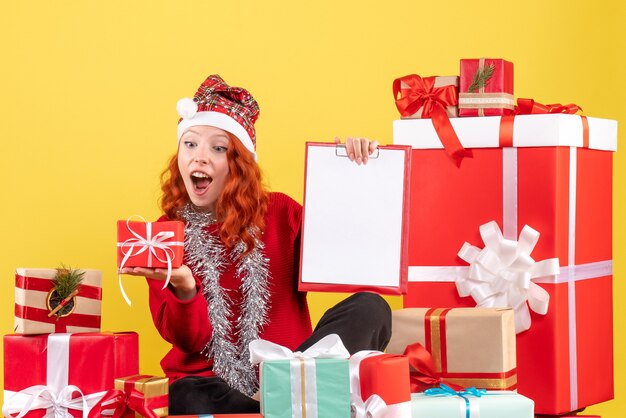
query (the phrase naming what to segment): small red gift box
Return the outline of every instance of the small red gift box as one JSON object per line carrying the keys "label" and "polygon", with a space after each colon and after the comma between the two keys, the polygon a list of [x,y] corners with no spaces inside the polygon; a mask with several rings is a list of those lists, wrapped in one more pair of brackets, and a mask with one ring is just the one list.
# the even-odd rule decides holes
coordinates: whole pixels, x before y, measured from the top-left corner
{"label": "small red gift box", "polygon": [[[5,406],[12,415],[29,410],[24,417],[37,418],[46,416],[47,410],[58,409],[67,409],[70,414],[77,418],[82,417],[83,409],[98,402],[105,392],[114,388],[114,381],[117,376],[135,374],[138,370],[138,337],[136,333],[94,333],[31,335],[27,336],[14,334],[4,336],[4,386]],[[29,401],[34,397],[35,401],[29,405]]]}
{"label": "small red gift box", "polygon": [[179,221],[151,222],[125,221],[119,220],[117,224],[117,263],[119,268],[130,267],[163,268],[177,268],[181,266],[183,261],[184,231],[184,224]]}
{"label": "small red gift box", "polygon": [[[361,351],[352,355],[349,361],[350,366],[351,398],[352,407],[357,417],[376,416],[383,416],[387,418],[411,418],[411,396],[409,376],[409,362],[407,357],[401,355],[385,354],[381,352]],[[384,414],[376,415],[376,410],[385,410]]]}
{"label": "small red gift box", "polygon": [[[483,248],[480,227],[494,220],[503,230],[503,248],[520,248],[517,239],[526,224],[542,234],[524,262],[559,258],[560,274],[537,278],[530,281],[534,290],[541,289],[550,297],[546,312],[530,312],[530,329],[517,335],[517,358],[518,392],[535,401],[535,411],[540,414],[557,415],[611,399],[613,395],[612,276],[612,155],[617,143],[617,122],[568,114],[516,115],[511,129],[503,129],[500,117],[451,119],[462,145],[472,149],[474,155],[459,168],[451,164],[431,124],[419,119],[394,121],[394,143],[413,145],[409,237],[409,286],[404,301],[405,307],[472,307],[477,305],[473,298],[459,296],[456,285],[470,274],[470,267],[457,255],[465,242]],[[507,145],[500,145],[504,130],[513,133]]]}
{"label": "small red gift box", "polygon": [[16,272],[15,287],[15,315],[14,332],[24,334],[39,334],[57,332],[100,332],[101,316],[102,286],[102,273],[98,270],[83,270],[83,279],[76,296],[71,299],[72,308],[67,314],[48,316],[54,308],[50,302],[53,292],[54,285],[53,280],[57,272],[57,269],[42,269],[18,268]]}
{"label": "small red gift box", "polygon": [[460,64],[459,109],[459,116],[492,116],[512,114],[514,109],[513,84],[513,63],[502,59],[479,58],[481,59],[461,59]]}

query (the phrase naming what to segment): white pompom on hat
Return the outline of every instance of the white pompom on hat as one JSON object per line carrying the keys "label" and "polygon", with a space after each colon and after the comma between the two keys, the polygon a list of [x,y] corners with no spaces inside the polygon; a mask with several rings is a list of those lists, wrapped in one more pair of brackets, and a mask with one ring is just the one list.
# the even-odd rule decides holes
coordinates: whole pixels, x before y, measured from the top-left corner
{"label": "white pompom on hat", "polygon": [[228,86],[219,75],[210,75],[201,85],[193,98],[184,98],[179,100],[176,107],[180,118],[178,125],[178,133],[177,137],[179,141],[185,130],[193,126],[214,126],[235,135],[250,152],[256,157],[256,140],[254,124],[259,115],[259,105],[249,92],[242,88]]}

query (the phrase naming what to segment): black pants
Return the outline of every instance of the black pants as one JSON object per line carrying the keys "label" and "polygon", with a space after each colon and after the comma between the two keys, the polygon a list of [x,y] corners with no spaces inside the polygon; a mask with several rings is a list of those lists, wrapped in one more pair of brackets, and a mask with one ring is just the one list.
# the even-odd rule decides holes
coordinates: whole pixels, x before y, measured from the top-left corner
{"label": "black pants", "polygon": [[[357,293],[340,302],[325,313],[310,337],[299,346],[297,351],[304,351],[322,338],[334,332],[340,336],[345,346],[351,354],[363,350],[374,350],[383,351],[386,347],[391,336],[391,310],[386,301],[378,295],[371,293]],[[252,399],[238,391],[229,387],[225,381],[217,377],[211,377],[189,376],[176,381],[170,386],[169,397],[169,414],[174,415],[223,413],[256,413],[261,412],[259,402]]]}

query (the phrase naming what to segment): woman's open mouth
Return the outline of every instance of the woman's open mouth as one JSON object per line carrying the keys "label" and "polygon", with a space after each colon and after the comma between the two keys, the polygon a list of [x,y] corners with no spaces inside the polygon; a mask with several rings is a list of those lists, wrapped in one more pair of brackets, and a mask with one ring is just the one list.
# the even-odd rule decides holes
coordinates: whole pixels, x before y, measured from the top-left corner
{"label": "woman's open mouth", "polygon": [[203,194],[209,187],[212,182],[212,177],[205,173],[197,171],[191,172],[191,180],[193,185],[194,191],[198,194]]}

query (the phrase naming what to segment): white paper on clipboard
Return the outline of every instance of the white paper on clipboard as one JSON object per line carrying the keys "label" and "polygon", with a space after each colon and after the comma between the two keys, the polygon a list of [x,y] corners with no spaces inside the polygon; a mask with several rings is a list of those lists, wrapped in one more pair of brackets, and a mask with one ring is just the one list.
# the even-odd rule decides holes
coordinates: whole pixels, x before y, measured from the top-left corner
{"label": "white paper on clipboard", "polygon": [[358,165],[344,156],[338,156],[336,144],[308,143],[306,156],[305,188],[300,275],[300,290],[344,291],[371,290],[381,293],[400,294],[406,290],[406,267],[408,211],[408,200],[410,161],[410,146],[379,146],[378,157],[369,159],[366,165]]}

